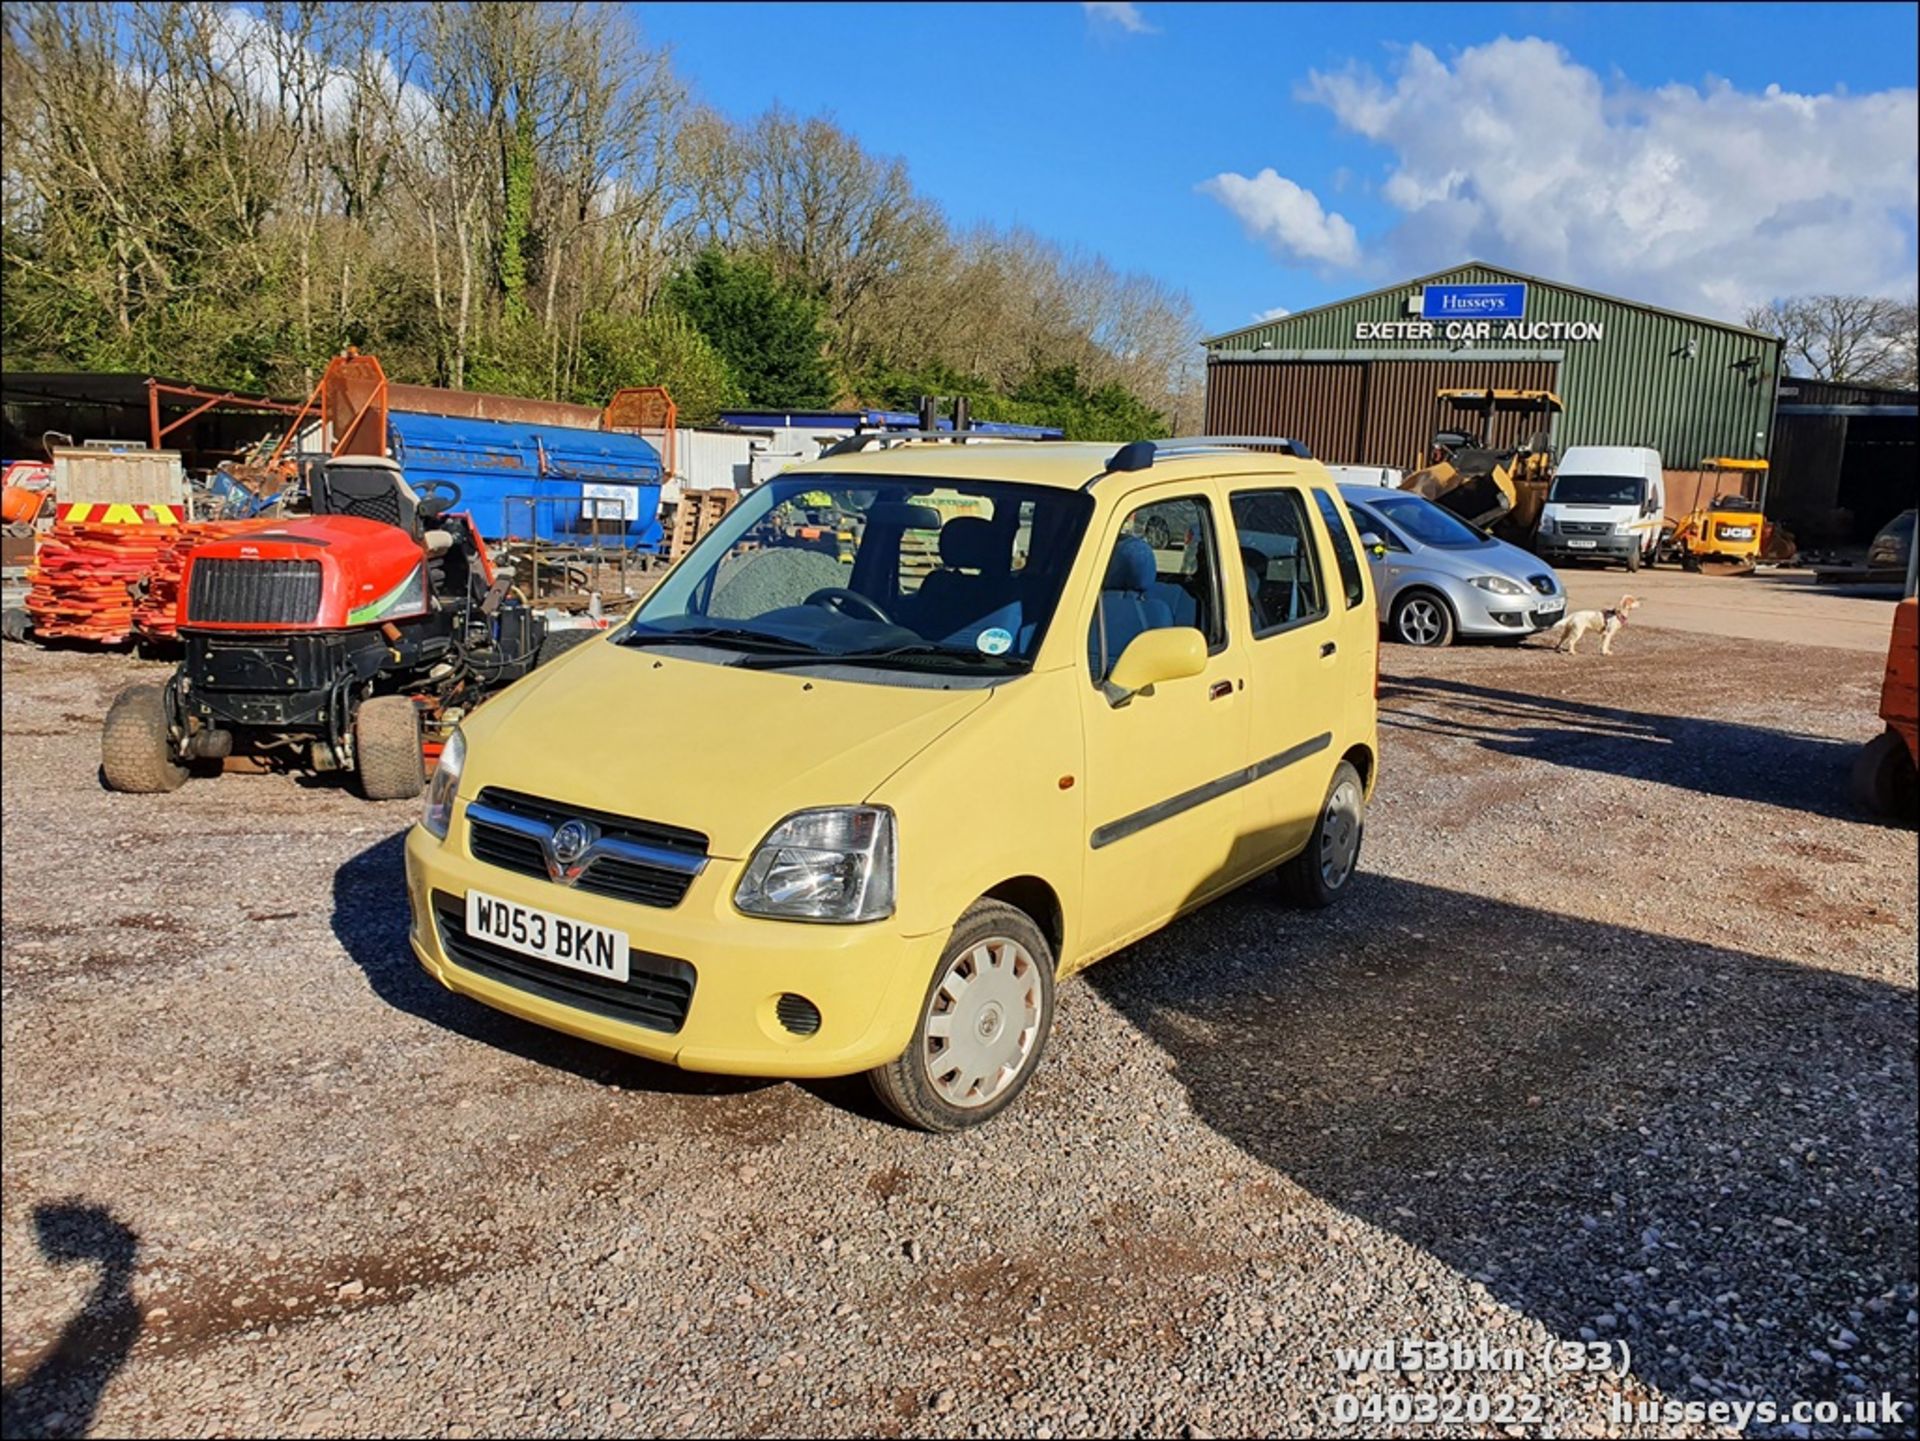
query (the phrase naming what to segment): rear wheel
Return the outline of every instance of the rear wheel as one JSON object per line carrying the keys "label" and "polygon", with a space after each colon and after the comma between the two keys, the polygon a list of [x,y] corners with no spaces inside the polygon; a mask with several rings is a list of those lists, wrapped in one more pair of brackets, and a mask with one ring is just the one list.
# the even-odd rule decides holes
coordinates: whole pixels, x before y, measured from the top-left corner
{"label": "rear wheel", "polygon": [[369,800],[399,800],[417,797],[425,787],[426,778],[418,711],[409,696],[379,696],[362,703],[354,723],[355,752],[360,789]]}
{"label": "rear wheel", "polygon": [[101,772],[108,789],[128,793],[161,793],[175,791],[188,779],[189,771],[174,755],[166,710],[164,687],[153,685],[136,685],[123,690],[110,707],[103,725]]}
{"label": "rear wheel", "polygon": [[1874,814],[1891,818],[1913,818],[1920,798],[1920,780],[1904,739],[1891,728],[1861,748],[1852,766],[1851,787],[1856,802]]}
{"label": "rear wheel", "polygon": [[902,1120],[925,1131],[952,1132],[979,1125],[1006,1108],[1024,1088],[1040,1060],[1053,1017],[1055,960],[1046,938],[1024,912],[998,901],[979,901],[969,908],[953,931],[929,986],[910,1044],[898,1059],[869,1073],[876,1095]]}
{"label": "rear wheel", "polygon": [[1398,639],[1407,644],[1422,647],[1443,647],[1452,642],[1455,626],[1450,608],[1437,594],[1426,591],[1412,591],[1401,596],[1395,603],[1391,617],[1391,628]]}
{"label": "rear wheel", "polygon": [[1282,866],[1278,876],[1284,892],[1296,904],[1306,908],[1325,908],[1344,894],[1356,870],[1364,833],[1365,813],[1365,787],[1355,766],[1344,760],[1337,765],[1324,803],[1306,849]]}

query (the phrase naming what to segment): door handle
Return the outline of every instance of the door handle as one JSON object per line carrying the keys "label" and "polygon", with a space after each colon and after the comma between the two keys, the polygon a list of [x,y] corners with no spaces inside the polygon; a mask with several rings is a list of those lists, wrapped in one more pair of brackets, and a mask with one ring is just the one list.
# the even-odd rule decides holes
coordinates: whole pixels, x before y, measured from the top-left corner
{"label": "door handle", "polygon": [[1209,700],[1217,700],[1230,696],[1233,690],[1233,682],[1226,680],[1221,680],[1212,684],[1209,689]]}
{"label": "door handle", "polygon": [[1337,650],[1337,644],[1332,641],[1327,641],[1320,646],[1320,656],[1323,658],[1329,658],[1336,654]]}

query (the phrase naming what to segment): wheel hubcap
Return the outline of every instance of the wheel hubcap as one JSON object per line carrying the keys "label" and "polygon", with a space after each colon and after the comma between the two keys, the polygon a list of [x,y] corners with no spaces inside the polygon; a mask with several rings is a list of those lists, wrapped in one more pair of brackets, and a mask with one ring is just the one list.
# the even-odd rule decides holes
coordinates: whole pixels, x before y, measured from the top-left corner
{"label": "wheel hubcap", "polygon": [[1042,998],[1040,970],[1030,953],[1014,939],[993,936],[951,959],[935,987],[926,1020],[923,1062],[934,1091],[950,1105],[971,1109],[990,1103],[1021,1073],[1038,1039]]}
{"label": "wheel hubcap", "polygon": [[1349,780],[1342,780],[1329,796],[1321,828],[1320,866],[1323,880],[1329,889],[1339,889],[1351,875],[1358,853],[1363,824],[1359,789]]}
{"label": "wheel hubcap", "polygon": [[1417,645],[1431,644],[1442,631],[1441,619],[1432,603],[1424,600],[1413,600],[1402,608],[1400,628],[1403,638]]}

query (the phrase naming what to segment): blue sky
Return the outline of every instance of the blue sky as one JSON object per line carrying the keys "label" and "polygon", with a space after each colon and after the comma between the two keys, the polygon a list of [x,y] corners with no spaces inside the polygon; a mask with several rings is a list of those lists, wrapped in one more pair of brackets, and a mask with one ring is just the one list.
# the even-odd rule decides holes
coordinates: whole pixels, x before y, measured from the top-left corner
{"label": "blue sky", "polygon": [[957,221],[1021,225],[1187,289],[1208,332],[1234,327],[1275,306],[1297,310],[1473,256],[1682,308],[1722,315],[1779,294],[1832,289],[1903,293],[1914,286],[1917,7],[1909,5],[1040,5],[638,5],[639,22],[701,99],[738,118],[779,103],[804,114],[829,113],[874,152],[903,156],[917,185]]}

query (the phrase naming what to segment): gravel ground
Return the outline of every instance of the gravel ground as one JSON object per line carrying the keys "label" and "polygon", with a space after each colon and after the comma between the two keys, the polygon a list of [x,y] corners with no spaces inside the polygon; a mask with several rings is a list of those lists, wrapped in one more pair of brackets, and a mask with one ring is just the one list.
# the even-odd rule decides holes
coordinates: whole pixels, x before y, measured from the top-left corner
{"label": "gravel ground", "polygon": [[[408,958],[398,852],[413,806],[364,804],[331,784],[232,776],[164,797],[110,797],[95,784],[98,716],[139,662],[8,645],[4,662],[4,1364],[8,1433],[1074,1435],[1500,1432],[1500,1426],[1338,1425],[1339,1397],[1536,1398],[1551,1434],[1678,1434],[1665,1422],[1614,1424],[1608,1400],[1916,1398],[1915,837],[1856,818],[1843,800],[1850,748],[1873,732],[1878,662],[1869,655],[1637,630],[1610,662],[1525,648],[1385,653],[1382,774],[1358,890],[1335,912],[1301,917],[1251,887],[1064,986],[1054,1044],[1026,1099],[980,1135],[936,1140],[889,1125],[854,1081],[797,1086],[685,1076],[542,1032],[440,992]],[[1545,1370],[1345,1374],[1333,1352],[1402,1336],[1533,1350],[1552,1338],[1626,1340],[1634,1360],[1626,1380]]]}

